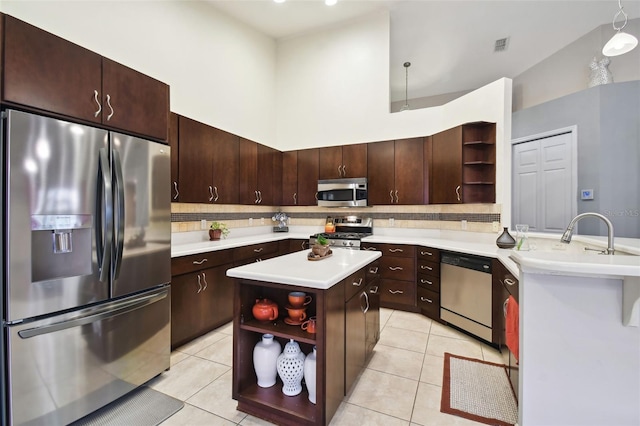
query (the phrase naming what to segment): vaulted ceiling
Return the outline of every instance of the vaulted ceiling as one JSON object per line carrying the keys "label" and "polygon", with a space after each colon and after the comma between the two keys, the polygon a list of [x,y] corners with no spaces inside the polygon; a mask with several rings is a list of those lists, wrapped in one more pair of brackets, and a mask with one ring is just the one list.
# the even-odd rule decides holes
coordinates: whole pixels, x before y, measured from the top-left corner
{"label": "vaulted ceiling", "polygon": [[[619,4],[614,0],[473,0],[339,0],[335,6],[326,6],[323,0],[287,0],[283,3],[276,3],[272,0],[207,0],[212,6],[275,39],[284,39],[323,29],[383,10],[389,11],[391,19],[390,79],[391,101],[399,101],[405,98],[405,73],[404,62],[410,61],[408,84],[409,99],[476,89],[501,77],[513,78],[599,26],[612,23]],[[640,0],[626,0],[621,3],[630,20],[640,16]],[[508,38],[507,50],[494,53],[495,40]]]}

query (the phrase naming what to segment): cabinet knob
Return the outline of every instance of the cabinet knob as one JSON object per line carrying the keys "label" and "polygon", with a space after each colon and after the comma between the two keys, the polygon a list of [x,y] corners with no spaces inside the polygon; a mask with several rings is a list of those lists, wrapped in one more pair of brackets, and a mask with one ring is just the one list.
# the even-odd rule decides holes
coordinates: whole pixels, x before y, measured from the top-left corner
{"label": "cabinet knob", "polygon": [[505,278],[504,281],[507,285],[512,286],[516,284],[517,283],[513,280],[509,278]]}

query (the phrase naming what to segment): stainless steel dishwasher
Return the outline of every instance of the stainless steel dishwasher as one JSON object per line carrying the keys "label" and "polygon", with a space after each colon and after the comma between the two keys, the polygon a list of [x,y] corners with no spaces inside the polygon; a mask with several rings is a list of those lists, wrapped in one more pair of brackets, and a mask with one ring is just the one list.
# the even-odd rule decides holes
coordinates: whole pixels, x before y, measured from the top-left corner
{"label": "stainless steel dishwasher", "polygon": [[441,310],[440,315],[441,319],[489,342],[492,340],[492,286],[491,263],[490,259],[477,256],[448,252],[441,252]]}

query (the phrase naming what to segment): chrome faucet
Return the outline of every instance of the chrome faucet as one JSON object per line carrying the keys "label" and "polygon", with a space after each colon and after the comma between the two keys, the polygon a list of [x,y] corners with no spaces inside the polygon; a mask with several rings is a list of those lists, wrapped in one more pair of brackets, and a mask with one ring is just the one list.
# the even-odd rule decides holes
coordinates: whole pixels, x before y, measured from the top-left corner
{"label": "chrome faucet", "polygon": [[613,225],[609,219],[598,213],[589,212],[585,213],[579,214],[572,219],[567,228],[563,234],[561,238],[561,242],[566,243],[570,243],[572,237],[573,229],[577,222],[583,218],[591,216],[599,218],[604,221],[607,226],[608,230],[608,246],[604,253],[608,255],[613,255],[615,251],[614,248],[614,234]]}

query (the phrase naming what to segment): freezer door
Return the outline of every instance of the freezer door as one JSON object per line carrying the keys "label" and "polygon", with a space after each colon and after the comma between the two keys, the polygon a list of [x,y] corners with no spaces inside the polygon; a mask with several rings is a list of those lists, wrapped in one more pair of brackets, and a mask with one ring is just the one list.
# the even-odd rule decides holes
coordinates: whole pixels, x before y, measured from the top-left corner
{"label": "freezer door", "polygon": [[12,425],[66,425],[96,410],[120,397],[169,368],[170,346],[170,305],[169,286],[159,290],[146,293],[45,320],[6,327],[4,331],[8,334],[9,396],[9,412]]}
{"label": "freezer door", "polygon": [[112,167],[114,193],[114,245],[112,267],[113,280],[111,296],[116,297],[128,294],[170,282],[171,276],[171,233],[170,212],[171,208],[170,179],[170,146],[126,135],[111,133]]}
{"label": "freezer door", "polygon": [[6,268],[5,319],[9,321],[33,317],[104,300],[108,297],[108,257],[99,255],[108,255],[110,209],[109,205],[111,195],[107,131],[17,111],[9,110],[5,121],[4,144],[6,148],[6,166],[4,178],[6,183],[6,225],[5,244]]}

